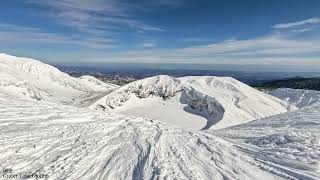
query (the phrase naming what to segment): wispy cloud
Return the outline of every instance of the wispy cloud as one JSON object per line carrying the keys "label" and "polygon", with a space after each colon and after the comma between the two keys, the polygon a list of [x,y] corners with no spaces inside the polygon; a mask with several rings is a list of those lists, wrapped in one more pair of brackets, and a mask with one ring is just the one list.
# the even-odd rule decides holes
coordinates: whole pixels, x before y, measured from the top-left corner
{"label": "wispy cloud", "polygon": [[28,0],[27,3],[33,4],[42,7],[49,8],[49,17],[53,18],[61,24],[69,27],[76,28],[81,31],[88,32],[100,30],[106,31],[119,28],[119,26],[124,26],[138,30],[147,31],[165,31],[162,28],[150,25],[143,22],[135,18],[134,17],[133,12],[139,10],[139,7],[132,3],[127,2],[123,1],[111,0],[58,0],[60,1],[44,0],[39,1],[37,0]]}
{"label": "wispy cloud", "polygon": [[[320,24],[320,18],[311,18],[306,20],[297,22],[276,24],[271,28],[280,29],[289,29],[289,31],[273,31],[266,35],[249,39],[228,39],[220,42],[205,44],[207,45],[194,45],[186,48],[166,49],[161,50],[157,49],[130,52],[116,55],[109,59],[116,61],[133,62],[146,62],[181,63],[198,63],[221,64],[268,64],[301,65],[320,65],[320,60],[317,58],[320,54],[320,39],[314,38],[308,38],[308,34],[312,27],[306,27],[306,25],[316,25]],[[203,40],[204,39],[191,38],[183,40],[187,42],[194,42]],[[293,31],[299,32],[299,34],[294,34],[288,32]]]}
{"label": "wispy cloud", "polygon": [[[144,22],[135,17],[135,13],[139,11],[147,12],[145,10],[155,6],[166,6],[175,7],[181,5],[182,0],[174,0],[170,1],[166,0],[162,0],[158,1],[154,0],[147,1],[141,5],[134,2],[125,0],[121,1],[115,0],[61,0],[57,1],[47,0],[27,0],[22,2],[28,5],[40,8],[38,15],[42,18],[50,18],[50,25],[54,22],[67,28],[63,32],[55,31],[49,31],[43,28],[30,27],[14,24],[0,24],[0,39],[3,43],[7,43],[11,44],[15,43],[18,45],[22,43],[45,44],[59,44],[83,46],[89,47],[95,49],[104,49],[118,47],[118,44],[121,38],[119,32],[127,31],[127,34],[135,35],[135,33],[162,32],[166,30],[164,28],[152,25]],[[157,44],[149,42],[140,42],[145,47],[153,47]],[[73,32],[68,34],[67,32]]]}
{"label": "wispy cloud", "polygon": [[209,38],[202,38],[196,37],[192,37],[190,38],[183,38],[178,40],[180,41],[190,43],[194,43],[192,42],[196,43],[200,43],[203,42],[201,43],[211,41],[213,40]]}
{"label": "wispy cloud", "polygon": [[[271,28],[271,32],[267,35],[249,39],[229,39],[214,43],[210,39],[202,38],[187,38],[179,40],[193,45],[184,48],[158,49],[157,42],[147,39],[157,39],[154,37],[150,37],[148,32],[160,32],[165,31],[165,28],[149,24],[140,20],[136,17],[134,12],[139,11],[148,12],[148,7],[157,6],[166,6],[175,7],[179,6],[184,2],[181,0],[155,0],[143,1],[145,4],[139,6],[128,0],[61,0],[57,1],[45,0],[26,0],[27,3],[39,7],[43,7],[47,10],[45,14],[48,18],[52,18],[60,24],[78,32],[71,35],[69,34],[60,33],[32,27],[25,27],[7,24],[0,24],[0,40],[2,43],[37,44],[51,44],[83,46],[98,49],[103,49],[112,48],[118,46],[117,32],[122,30],[138,32],[138,35],[143,35],[143,38],[139,37],[140,42],[133,46],[142,48],[144,50],[136,51],[123,52],[112,53],[108,52],[100,55],[102,61],[128,62],[165,63],[200,63],[223,64],[270,64],[274,63],[291,64],[320,64],[320,60],[314,57],[319,57],[320,53],[320,39],[301,37],[294,37],[298,34],[306,34],[320,26],[320,18],[316,17],[294,22],[274,24]],[[194,45],[200,43],[205,45]]]}
{"label": "wispy cloud", "polygon": [[138,44],[138,47],[145,48],[153,48],[157,46],[156,42],[148,40],[144,41],[142,43]]}
{"label": "wispy cloud", "polygon": [[299,21],[286,23],[282,23],[273,25],[272,27],[276,29],[280,29],[291,28],[300,27],[308,25],[319,25],[320,23],[320,17],[314,17],[312,18],[311,18]]}
{"label": "wispy cloud", "polygon": [[[158,1],[154,0],[137,2],[122,0],[124,1],[112,0],[61,0],[57,1],[47,0],[26,0],[25,3],[44,9],[46,11],[39,15],[55,20],[55,22],[77,32],[75,34],[82,34],[83,37],[87,37],[86,44],[92,44],[94,48],[112,47],[108,41],[106,45],[102,44],[111,39],[121,39],[119,32],[127,31],[127,35],[135,35],[135,33],[162,32],[166,30],[164,28],[149,24],[142,21],[134,15],[138,12],[146,12],[155,6],[165,6],[176,7],[182,4],[183,0],[162,0]],[[141,42],[147,47],[154,47],[156,44]]]}
{"label": "wispy cloud", "polygon": [[258,55],[256,54],[267,55],[280,54],[289,55],[305,53],[310,52],[320,52],[320,42],[316,40],[298,40],[290,39],[284,36],[278,35],[271,35],[252,39],[242,40],[228,40],[217,43],[207,45],[203,46],[196,46],[177,50],[184,53],[188,52],[190,54],[199,55],[206,54],[206,55],[213,54],[211,55],[223,54],[234,55],[232,54]]}
{"label": "wispy cloud", "polygon": [[116,46],[116,40],[111,38],[98,38],[96,39],[92,37],[85,37],[69,36],[50,32],[46,32],[38,28],[30,27],[20,26],[9,24],[0,24],[0,42],[8,44],[21,44],[19,45],[26,44],[26,45],[33,44],[47,44],[66,45],[70,45],[83,46],[97,49],[101,49],[112,48]]}
{"label": "wispy cloud", "polygon": [[[120,55],[116,55],[109,59],[116,61],[133,62],[146,62],[153,63],[151,62],[176,63],[198,63],[221,64],[284,64],[315,64],[320,65],[320,59],[308,56],[313,53],[317,53],[320,54],[320,41],[307,39],[303,40],[297,40],[290,37],[278,35],[269,35],[267,36],[244,40],[237,40],[233,39],[201,46],[193,46],[186,48],[155,50],[151,50],[128,52]],[[290,59],[293,60],[289,63]]]}

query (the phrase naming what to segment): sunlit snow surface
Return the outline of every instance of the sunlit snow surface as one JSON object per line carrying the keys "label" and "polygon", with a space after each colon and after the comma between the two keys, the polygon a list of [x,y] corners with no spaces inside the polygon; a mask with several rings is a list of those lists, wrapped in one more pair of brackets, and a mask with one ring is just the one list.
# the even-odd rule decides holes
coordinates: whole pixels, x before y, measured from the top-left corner
{"label": "sunlit snow surface", "polygon": [[276,116],[223,130],[192,132],[168,126],[160,121],[91,111],[87,109],[19,99],[13,99],[9,96],[0,95],[0,169],[11,168],[13,173],[32,173],[47,174],[52,179],[176,179],[319,179],[319,141],[320,105],[287,114]]}

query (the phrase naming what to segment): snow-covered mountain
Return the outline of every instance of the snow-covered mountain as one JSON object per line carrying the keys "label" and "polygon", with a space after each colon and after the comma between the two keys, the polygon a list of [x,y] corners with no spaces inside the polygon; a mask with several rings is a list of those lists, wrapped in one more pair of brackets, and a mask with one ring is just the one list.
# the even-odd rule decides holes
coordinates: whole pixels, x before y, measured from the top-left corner
{"label": "snow-covered mountain", "polygon": [[269,94],[283,100],[296,107],[301,108],[320,102],[320,91],[308,90],[300,89],[280,88],[270,92]]}
{"label": "snow-covered mountain", "polygon": [[39,101],[37,102],[0,95],[0,169],[10,169],[12,174],[33,174],[46,177],[51,180],[66,179],[126,180],[131,179],[199,179],[203,180],[242,179],[252,180],[305,179],[315,180],[320,178],[320,145],[320,118],[319,105],[290,113],[276,116],[227,129],[207,131],[188,131],[173,127],[156,120],[92,111],[86,108],[78,108]]}
{"label": "snow-covered mountain", "polygon": [[105,83],[93,77],[87,76],[76,78],[72,77],[67,74],[60,71],[57,68],[33,59],[16,57],[5,54],[0,54],[0,93],[36,100],[43,100],[67,104],[80,103],[81,99],[91,95],[94,92],[101,93],[118,87],[115,85]]}
{"label": "snow-covered mountain", "polygon": [[92,105],[91,108],[137,116],[143,116],[161,120],[167,123],[190,129],[195,129],[222,128],[239,124],[261,118],[286,112],[295,108],[289,105],[285,102],[256,90],[232,78],[224,77],[193,77],[175,78],[163,75],[144,79],[126,85],[109,94]]}

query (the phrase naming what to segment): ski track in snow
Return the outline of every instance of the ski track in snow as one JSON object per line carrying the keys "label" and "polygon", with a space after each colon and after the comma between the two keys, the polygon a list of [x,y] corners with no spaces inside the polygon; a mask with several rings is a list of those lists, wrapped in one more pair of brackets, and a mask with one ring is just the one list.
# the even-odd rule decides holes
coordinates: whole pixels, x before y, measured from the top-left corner
{"label": "ski track in snow", "polygon": [[[48,174],[50,179],[302,179],[315,179],[320,176],[314,172],[308,174],[301,172],[296,173],[289,167],[278,165],[277,161],[267,156],[267,152],[262,151],[258,145],[247,145],[255,142],[258,137],[250,138],[251,142],[245,142],[246,137],[235,142],[226,135],[215,135],[210,131],[187,131],[169,126],[159,121],[134,117],[103,113],[82,108],[78,108],[50,103],[29,101],[20,99],[13,100],[8,96],[0,96],[0,169],[11,168],[14,173],[31,173]],[[240,129],[238,130],[244,134],[252,132]],[[258,135],[262,132],[257,130]],[[225,136],[229,138],[224,140]]]}

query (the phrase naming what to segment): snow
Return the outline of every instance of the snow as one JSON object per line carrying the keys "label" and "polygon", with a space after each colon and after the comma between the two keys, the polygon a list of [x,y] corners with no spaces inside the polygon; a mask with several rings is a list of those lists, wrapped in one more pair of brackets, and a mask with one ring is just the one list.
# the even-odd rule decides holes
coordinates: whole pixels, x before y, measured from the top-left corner
{"label": "snow", "polygon": [[[37,102],[20,99],[13,99],[9,96],[0,96],[0,169],[11,168],[13,173],[34,173],[48,175],[49,179],[315,179],[319,178],[319,158],[318,154],[319,146],[305,143],[309,140],[297,140],[304,146],[309,147],[308,151],[309,155],[301,153],[296,155],[292,152],[293,156],[304,157],[304,161],[292,163],[288,161],[284,165],[284,156],[275,156],[271,158],[269,154],[272,149],[254,145],[258,138],[263,137],[263,131],[257,129],[253,134],[246,128],[238,129],[236,139],[206,131],[194,132],[168,126],[160,121],[148,119],[101,112],[44,102]],[[314,133],[319,133],[319,127],[307,126],[304,130],[311,128],[306,134],[317,143],[317,138]],[[277,132],[287,124],[277,123]],[[319,123],[319,118],[314,117],[313,121]],[[258,147],[253,148],[245,144],[251,144]],[[250,139],[241,137],[250,134]],[[291,126],[285,130],[291,132]],[[311,155],[312,147],[315,154]],[[318,114],[313,113],[310,118]],[[260,127],[256,123],[254,127]],[[275,153],[280,150],[276,149]],[[300,112],[302,116],[304,112]]]}
{"label": "snow", "polygon": [[253,88],[233,78],[229,77],[198,76],[188,77],[180,78],[181,80],[186,82],[194,88],[200,92],[215,98],[223,106],[224,112],[223,119],[213,126],[213,128],[217,129],[231,126],[270,116],[277,114],[286,113],[284,112],[295,110],[295,108],[280,100]]}
{"label": "snow", "polygon": [[88,87],[90,87],[95,91],[105,91],[107,89],[111,89],[118,88],[119,86],[114,84],[102,82],[102,81],[92,76],[84,75],[79,78],[84,84],[86,83]]}
{"label": "snow", "polygon": [[296,111],[274,116],[225,129],[213,132],[211,133],[230,140],[232,142],[240,144],[242,149],[248,151],[248,153],[258,161],[263,162],[268,162],[269,165],[277,168],[282,172],[284,172],[299,179],[320,179],[320,102],[319,102]]}
{"label": "snow", "polygon": [[301,108],[314,104],[320,101],[320,91],[311,90],[297,89],[283,88],[279,88],[269,93],[269,94],[285,101],[296,107]]}
{"label": "snow", "polygon": [[88,98],[93,93],[106,95],[106,92],[119,87],[115,85],[103,82],[91,76],[86,76],[79,78],[72,77],[67,74],[60,71],[54,67],[36,60],[12,56],[5,54],[0,54],[0,92],[10,95],[35,100],[41,100],[66,104],[82,105],[82,98]]}
{"label": "snow", "polygon": [[[67,179],[99,179],[103,180],[124,179],[242,179],[254,180],[294,179],[320,179],[320,102],[315,100],[317,92],[305,91],[281,90],[282,95],[289,91],[288,97],[294,97],[287,101],[302,107],[298,110],[277,98],[258,91],[234,79],[226,77],[193,77],[175,78],[168,76],[156,76],[131,83],[122,87],[104,83],[90,76],[73,78],[53,67],[34,60],[0,54],[0,177],[18,174],[43,176],[50,180]],[[91,108],[107,111],[90,110],[87,106],[95,101]],[[13,172],[2,173],[7,169]]]}
{"label": "snow", "polygon": [[161,75],[133,82],[122,87],[109,94],[92,105],[91,108],[131,115],[148,117],[161,120],[167,123],[184,128],[196,130],[203,129],[216,129],[228,127],[257,119],[285,112],[296,109],[285,102],[256,90],[234,79],[226,77],[215,77],[211,76],[203,77],[194,77],[174,78],[169,76]]}
{"label": "snow", "polygon": [[[113,111],[115,113],[119,113],[129,115],[149,117],[156,119],[160,119],[164,122],[173,125],[177,127],[182,127],[189,130],[196,129],[200,129],[206,126],[207,121],[205,113],[198,112],[190,107],[188,113],[185,110],[185,108],[189,107],[184,104],[177,103],[181,97],[181,95],[178,95],[165,101],[160,97],[147,98],[141,99],[134,96],[130,97],[130,99],[126,102],[127,106],[121,106]],[[146,107],[152,107],[147,110],[146,111]],[[181,119],[183,119],[183,123],[181,123]]]}

